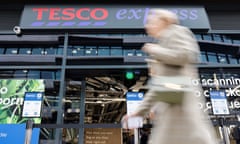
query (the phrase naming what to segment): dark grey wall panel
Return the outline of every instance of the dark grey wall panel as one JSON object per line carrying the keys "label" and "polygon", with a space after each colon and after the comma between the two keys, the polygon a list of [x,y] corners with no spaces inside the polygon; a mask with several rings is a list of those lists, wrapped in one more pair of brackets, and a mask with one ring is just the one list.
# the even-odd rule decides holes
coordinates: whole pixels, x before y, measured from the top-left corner
{"label": "dark grey wall panel", "polygon": [[0,30],[12,30],[14,26],[19,25],[21,14],[21,10],[4,10],[0,9],[0,20],[1,18],[0,26]]}
{"label": "dark grey wall panel", "polygon": [[211,27],[214,30],[240,30],[240,11],[209,11],[208,14]]}

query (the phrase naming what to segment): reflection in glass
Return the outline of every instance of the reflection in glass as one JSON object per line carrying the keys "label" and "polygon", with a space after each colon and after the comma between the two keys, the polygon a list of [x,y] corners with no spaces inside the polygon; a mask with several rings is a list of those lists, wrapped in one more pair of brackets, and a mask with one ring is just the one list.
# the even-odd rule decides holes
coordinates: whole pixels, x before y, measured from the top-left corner
{"label": "reflection in glass", "polygon": [[195,34],[195,38],[198,40],[202,40],[202,35],[200,34]]}
{"label": "reflection in glass", "polygon": [[97,55],[97,51],[96,46],[86,46],[85,49],[85,54],[86,56]]}
{"label": "reflection in glass", "polygon": [[145,54],[142,50],[136,50],[136,56],[146,56],[146,52]]}
{"label": "reflection in glass", "polygon": [[230,37],[223,35],[223,39],[224,43],[227,43],[232,44],[232,41]]}
{"label": "reflection in glass", "polygon": [[218,61],[216,53],[211,52],[207,52],[208,61],[213,63],[217,63]]}
{"label": "reflection in glass", "polygon": [[45,48],[45,54],[48,55],[55,55],[56,51],[56,48],[51,47],[49,48]]}
{"label": "reflection in glass", "polygon": [[135,49],[125,49],[124,52],[124,56],[135,56]]}
{"label": "reflection in glass", "polygon": [[203,40],[212,41],[213,39],[212,40],[212,35],[210,34],[203,34],[202,37],[203,35]]}
{"label": "reflection in glass", "polygon": [[59,46],[57,49],[56,55],[57,54],[58,55],[62,55],[63,53],[63,46]]}
{"label": "reflection in glass", "polygon": [[29,70],[27,76],[28,78],[39,79],[40,77],[40,71],[38,70]]}
{"label": "reflection in glass", "polygon": [[121,118],[126,111],[126,108],[124,95],[125,95],[124,91],[126,91],[126,87],[121,84],[116,78],[112,77],[113,78],[107,77],[88,77],[86,81],[86,86],[85,107],[85,117],[84,122],[87,123],[120,123],[121,119]]}
{"label": "reflection in glass", "polygon": [[108,46],[99,46],[98,49],[98,55],[101,56],[109,56],[110,54],[110,47]]}
{"label": "reflection in glass", "polygon": [[55,75],[53,71],[41,71],[40,76],[41,79],[55,79]]}
{"label": "reflection in glass", "polygon": [[6,48],[6,53],[4,54],[18,54],[18,48]]}
{"label": "reflection in glass", "polygon": [[32,55],[43,55],[44,53],[44,49],[42,48],[33,48],[32,51]]}
{"label": "reflection in glass", "polygon": [[83,56],[84,54],[84,47],[82,46],[74,46],[73,45],[72,50],[71,52],[73,56]]}
{"label": "reflection in glass", "polygon": [[4,71],[0,71],[0,78],[12,78],[13,76],[14,71],[12,70],[2,70]]}
{"label": "reflection in glass", "polygon": [[62,139],[63,143],[69,144],[67,143],[71,144],[69,143],[73,144],[77,144],[78,142],[78,136],[79,130],[78,129],[70,128],[64,128],[62,132],[63,135],[62,136],[63,138]]}
{"label": "reflection in glass", "polygon": [[14,78],[27,78],[27,76],[28,70],[16,70],[14,73]]}
{"label": "reflection in glass", "polygon": [[202,63],[207,62],[207,58],[206,53],[205,51],[201,51],[200,62]]}
{"label": "reflection in glass", "polygon": [[81,81],[76,81],[71,80],[67,81],[67,87],[65,96],[65,100],[63,104],[64,110],[64,123],[79,123],[80,113],[80,103],[81,85]]}
{"label": "reflection in glass", "polygon": [[122,47],[120,46],[112,46],[111,49],[110,54],[113,56],[122,56],[123,54]]}
{"label": "reflection in glass", "polygon": [[232,64],[238,64],[238,59],[237,58],[232,56],[233,55],[228,55],[229,63]]}
{"label": "reflection in glass", "polygon": [[220,64],[221,63],[227,64],[227,62],[228,64],[227,59],[225,54],[218,54],[218,59]]}
{"label": "reflection in glass", "polygon": [[55,74],[56,76],[56,80],[60,80],[61,78],[61,71],[59,70],[57,70]]}
{"label": "reflection in glass", "polygon": [[237,44],[240,45],[240,40],[233,40],[233,44]]}
{"label": "reflection in glass", "polygon": [[216,42],[222,42],[222,38],[221,35],[217,34],[213,34],[213,40]]}
{"label": "reflection in glass", "polygon": [[31,52],[31,48],[19,48],[19,54],[25,54],[29,55],[33,52]]}
{"label": "reflection in glass", "polygon": [[0,54],[4,54],[4,52],[5,48],[0,48]]}

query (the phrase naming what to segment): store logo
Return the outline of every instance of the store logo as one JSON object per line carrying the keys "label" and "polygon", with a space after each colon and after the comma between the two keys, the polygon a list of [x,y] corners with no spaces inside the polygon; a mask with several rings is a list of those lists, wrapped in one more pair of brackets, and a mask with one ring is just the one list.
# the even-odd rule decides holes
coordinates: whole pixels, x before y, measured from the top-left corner
{"label": "store logo", "polygon": [[[34,27],[72,27],[70,28],[77,27],[86,27],[91,26],[106,27],[107,25],[111,27],[118,27],[120,26],[127,27],[133,23],[134,28],[137,25],[142,26],[146,23],[146,19],[149,12],[150,8],[130,8],[125,7],[119,8],[113,8],[91,7],[84,7],[80,8],[76,7],[57,7],[53,7],[49,8],[45,7],[34,7],[30,9],[31,13],[30,14],[28,10],[24,13],[28,22],[30,22],[29,19],[31,20],[31,26]],[[177,14],[180,20],[185,20],[194,21],[199,18],[199,13],[198,9],[180,8],[169,8],[169,10]],[[30,17],[34,18],[32,21]]]}
{"label": "store logo", "polygon": [[77,8],[79,9],[73,8],[33,8],[32,11],[37,14],[36,15],[36,21],[32,23],[32,26],[72,26],[76,25],[81,26],[89,26],[87,25],[101,26],[106,24],[105,20],[106,20],[109,14],[108,10],[104,8]]}

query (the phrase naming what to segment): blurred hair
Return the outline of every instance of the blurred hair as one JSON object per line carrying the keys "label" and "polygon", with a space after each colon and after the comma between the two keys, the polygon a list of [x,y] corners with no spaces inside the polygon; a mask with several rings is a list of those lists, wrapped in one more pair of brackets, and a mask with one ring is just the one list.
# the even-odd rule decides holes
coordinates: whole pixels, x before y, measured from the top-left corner
{"label": "blurred hair", "polygon": [[179,24],[179,20],[177,15],[173,12],[165,9],[155,8],[154,8],[149,11],[149,15],[153,15],[159,17],[160,19],[164,19],[166,20],[172,24]]}

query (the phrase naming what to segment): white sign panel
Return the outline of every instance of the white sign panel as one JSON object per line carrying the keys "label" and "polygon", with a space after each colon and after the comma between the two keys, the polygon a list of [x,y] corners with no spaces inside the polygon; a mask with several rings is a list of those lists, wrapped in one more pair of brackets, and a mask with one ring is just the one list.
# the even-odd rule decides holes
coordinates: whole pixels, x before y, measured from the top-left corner
{"label": "white sign panel", "polygon": [[224,91],[220,91],[214,90],[212,91],[210,91],[210,96],[212,104],[213,114],[216,115],[225,115],[230,114],[229,111],[227,102],[226,95]]}
{"label": "white sign panel", "polygon": [[[127,98],[127,114],[132,114],[141,103],[141,102],[143,99],[144,93],[142,92],[128,92],[126,96]],[[128,128],[139,128],[143,126],[143,117],[135,117],[128,119]]]}
{"label": "white sign panel", "polygon": [[40,117],[42,101],[43,97],[43,93],[41,92],[27,92],[25,93],[23,109],[22,113],[22,117]]}

